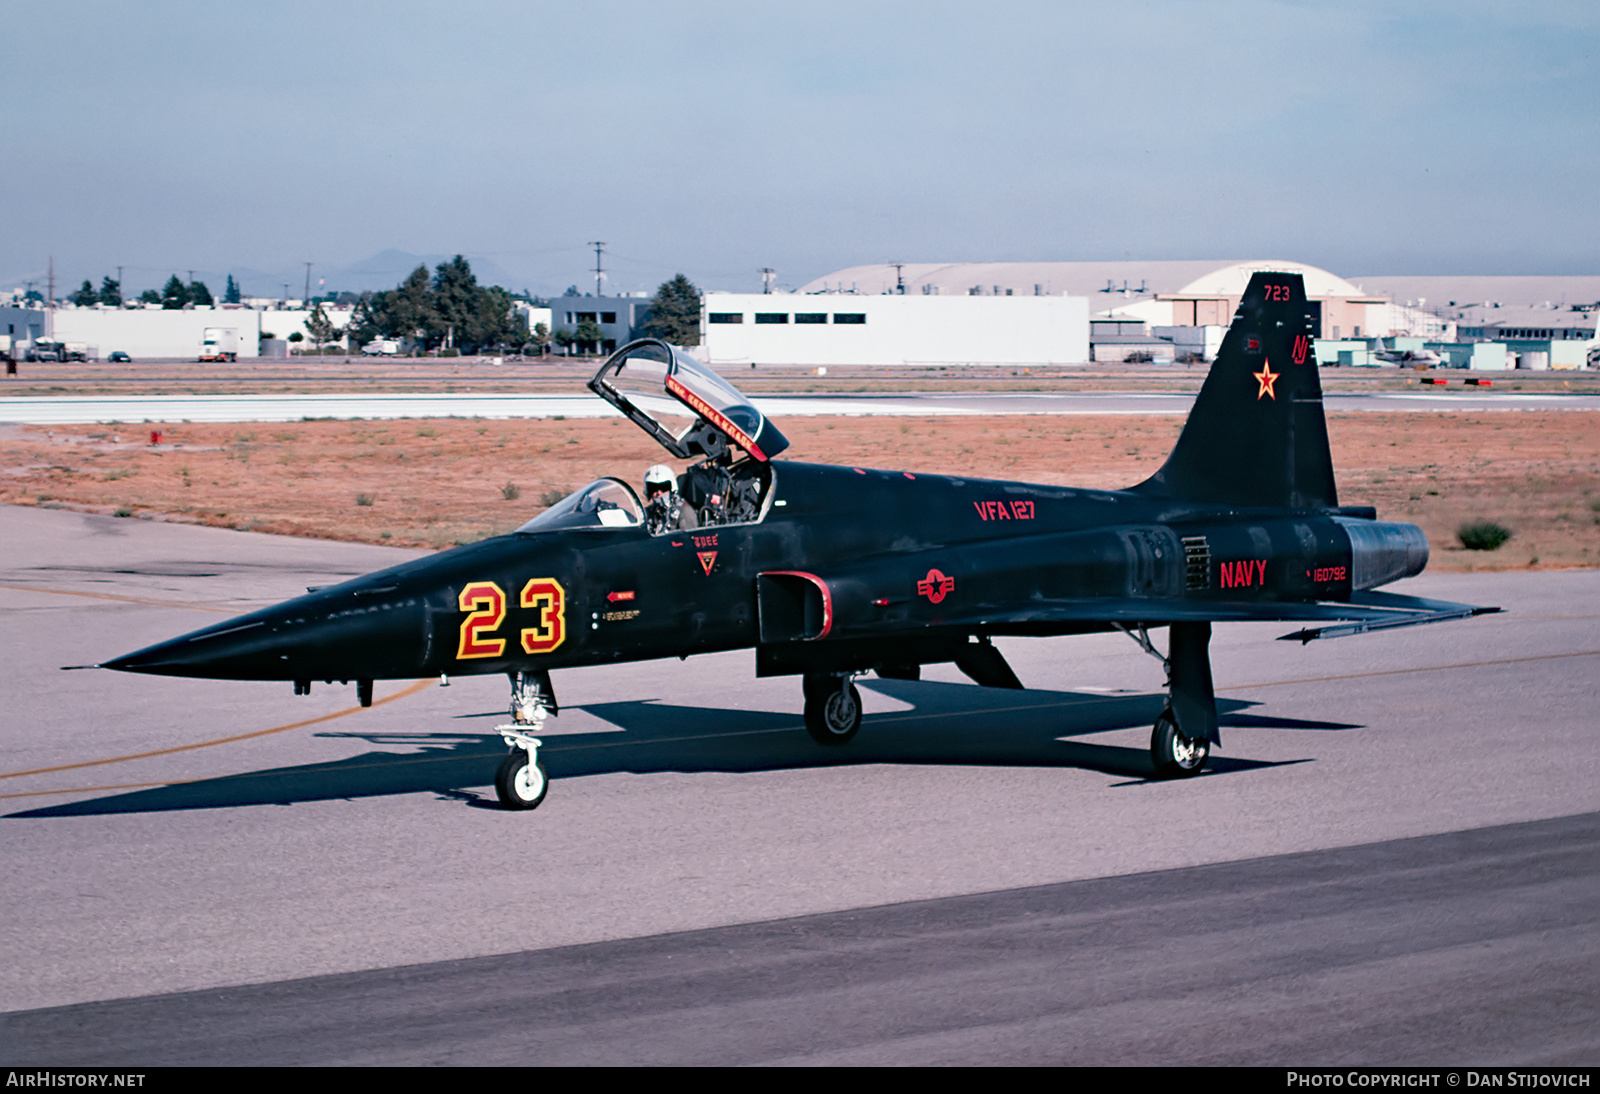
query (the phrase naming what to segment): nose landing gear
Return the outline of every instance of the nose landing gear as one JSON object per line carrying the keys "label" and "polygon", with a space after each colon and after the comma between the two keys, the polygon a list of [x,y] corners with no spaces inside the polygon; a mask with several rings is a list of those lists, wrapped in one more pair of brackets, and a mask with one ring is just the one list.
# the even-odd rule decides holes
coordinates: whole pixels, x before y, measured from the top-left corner
{"label": "nose landing gear", "polygon": [[520,810],[533,810],[543,801],[548,789],[548,777],[536,757],[540,741],[532,737],[513,739],[507,735],[511,748],[498,769],[495,782],[497,795],[502,805],[509,809]]}
{"label": "nose landing gear", "polygon": [[549,715],[559,713],[549,675],[545,669],[528,673],[518,671],[511,674],[512,692],[510,711],[512,722],[497,726],[496,730],[511,749],[497,771],[495,783],[498,798],[505,809],[530,810],[541,804],[548,790],[548,779],[536,753],[543,742],[535,735]]}

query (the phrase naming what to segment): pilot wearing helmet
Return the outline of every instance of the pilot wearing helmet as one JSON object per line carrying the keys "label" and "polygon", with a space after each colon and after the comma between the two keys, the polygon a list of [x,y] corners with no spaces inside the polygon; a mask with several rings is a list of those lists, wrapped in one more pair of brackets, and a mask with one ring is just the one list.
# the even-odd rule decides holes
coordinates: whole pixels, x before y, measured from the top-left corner
{"label": "pilot wearing helmet", "polygon": [[698,527],[696,512],[679,494],[677,477],[669,467],[658,464],[649,468],[645,475],[646,525],[650,534],[657,535],[673,531],[694,529]]}

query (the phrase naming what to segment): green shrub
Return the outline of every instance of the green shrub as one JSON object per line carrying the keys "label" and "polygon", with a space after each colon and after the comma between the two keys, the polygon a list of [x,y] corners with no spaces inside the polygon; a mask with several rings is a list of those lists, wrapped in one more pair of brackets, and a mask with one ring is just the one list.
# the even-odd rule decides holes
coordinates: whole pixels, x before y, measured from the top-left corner
{"label": "green shrub", "polygon": [[1475,521],[1461,524],[1458,528],[1457,535],[1463,547],[1469,550],[1496,550],[1512,537],[1512,531],[1500,524],[1490,521]]}

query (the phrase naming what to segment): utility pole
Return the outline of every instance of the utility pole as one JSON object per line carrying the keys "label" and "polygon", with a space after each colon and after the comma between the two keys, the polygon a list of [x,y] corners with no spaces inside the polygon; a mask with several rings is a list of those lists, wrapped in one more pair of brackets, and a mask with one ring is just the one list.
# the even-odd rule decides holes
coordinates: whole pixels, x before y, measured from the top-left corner
{"label": "utility pole", "polygon": [[127,295],[123,286],[123,274],[124,266],[118,265],[118,282],[117,280],[118,292],[124,305],[127,303]]}
{"label": "utility pole", "polygon": [[762,268],[760,271],[762,277],[763,287],[763,294],[771,294],[774,281],[775,281],[775,270],[772,268]]}
{"label": "utility pole", "polygon": [[304,302],[309,306],[309,289],[310,273],[313,263],[309,261],[304,263],[306,270]]}
{"label": "utility pole", "polygon": [[605,245],[605,241],[591,241],[588,245],[594,247],[596,254],[595,281],[596,285],[595,294],[597,298],[603,295],[602,290],[603,273],[601,256]]}
{"label": "utility pole", "polygon": [[902,273],[903,263],[891,263],[897,271],[896,294],[900,295],[904,295],[905,289]]}

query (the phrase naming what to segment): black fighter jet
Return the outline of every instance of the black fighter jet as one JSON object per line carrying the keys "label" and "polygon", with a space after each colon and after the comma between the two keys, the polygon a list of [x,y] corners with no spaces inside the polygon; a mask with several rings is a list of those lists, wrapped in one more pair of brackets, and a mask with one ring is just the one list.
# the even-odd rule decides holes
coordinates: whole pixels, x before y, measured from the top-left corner
{"label": "black fighter jet", "polygon": [[[588,386],[690,465],[677,487],[646,502],[623,479],[600,478],[513,532],[373,573],[111,660],[106,668],[165,675],[292,682],[304,694],[313,680],[354,682],[366,706],[375,680],[505,672],[512,682],[511,722],[497,728],[511,747],[495,785],[509,808],[535,808],[547,790],[536,731],[558,707],[549,672],[564,667],[754,648],[756,674],[801,676],[806,728],[821,746],[844,746],[861,725],[858,674],[913,680],[925,664],[952,663],[981,686],[1022,687],[992,638],[1125,631],[1167,666],[1169,702],[1152,729],[1151,756],[1159,777],[1194,775],[1220,740],[1208,651],[1213,622],[1299,620],[1310,626],[1284,638],[1303,640],[1470,616],[1495,610],[1373,591],[1424,570],[1429,546],[1418,526],[1378,521],[1373,507],[1338,505],[1303,282],[1297,273],[1255,273],[1174,449],[1159,472],[1125,491],[1084,490],[925,473],[779,461],[788,441],[760,410],[708,368],[660,340],[633,341],[608,359]],[[1147,635],[1161,626],[1169,633],[1164,657]]]}

